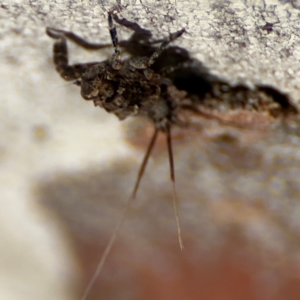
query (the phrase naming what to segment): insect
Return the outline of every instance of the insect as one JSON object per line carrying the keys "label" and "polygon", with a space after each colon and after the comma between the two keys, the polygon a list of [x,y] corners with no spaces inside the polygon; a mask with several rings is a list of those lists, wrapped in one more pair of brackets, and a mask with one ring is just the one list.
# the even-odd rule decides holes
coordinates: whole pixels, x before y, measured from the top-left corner
{"label": "insect", "polygon": [[85,100],[93,101],[94,105],[103,108],[108,112],[116,115],[121,120],[131,116],[143,116],[151,120],[154,125],[154,131],[141,165],[133,191],[118,225],[105,250],[94,276],[86,290],[82,300],[86,298],[93,284],[101,270],[108,254],[120,230],[131,203],[136,197],[138,188],[152,150],[155,144],[159,131],[165,132],[168,151],[170,168],[170,177],[173,184],[173,201],[177,225],[179,245],[183,249],[183,243],[181,237],[177,205],[177,199],[175,183],[174,166],[171,139],[171,128],[173,124],[181,125],[182,123],[176,115],[183,105],[182,98],[177,97],[178,91],[169,79],[154,71],[151,67],[169,44],[183,35],[184,29],[178,31],[161,40],[160,44],[150,56],[134,56],[122,61],[116,28],[113,21],[113,17],[118,20],[113,14],[108,13],[108,26],[114,50],[112,57],[101,62],[83,63],[72,65],[68,64],[67,38],[85,48],[101,49],[107,45],[92,45],[71,32],[48,27],[45,32],[52,38],[56,40],[53,47],[53,60],[57,71],[64,80],[70,81],[81,87],[81,95]]}
{"label": "insect", "polygon": [[[173,156],[171,138],[171,127],[174,125],[183,126],[187,125],[179,117],[181,111],[192,111],[205,118],[214,119],[225,125],[239,125],[232,122],[225,121],[200,109],[198,105],[213,109],[220,105],[231,109],[238,108],[261,111],[268,111],[274,116],[282,114],[297,113],[296,109],[290,102],[286,95],[269,86],[257,85],[252,89],[242,84],[232,86],[223,80],[209,74],[199,62],[190,58],[187,52],[177,49],[163,58],[168,61],[160,65],[159,60],[168,50],[167,46],[185,33],[184,29],[172,33],[166,38],[149,43],[149,32],[140,28],[136,23],[132,23],[113,14],[108,12],[108,25],[114,51],[110,59],[101,62],[81,63],[69,66],[68,59],[67,39],[87,49],[102,49],[108,46],[104,44],[91,44],[73,33],[68,31],[48,27],[46,31],[49,36],[55,40],[53,51],[53,60],[57,71],[64,80],[72,82],[81,88],[81,96],[88,101],[93,101],[94,105],[98,106],[115,115],[121,120],[134,116],[142,116],[151,120],[154,126],[153,134],[141,164],[133,191],[128,201],[121,218],[102,256],[95,273],[81,299],[85,299],[101,270],[119,232],[132,202],[135,198],[149,158],[154,147],[159,131],[165,133],[169,159],[170,175],[173,187],[173,202],[177,226],[179,245],[183,249],[178,215]],[[132,38],[128,41],[119,42],[114,21],[120,24],[130,28],[134,31]],[[128,58],[122,61],[120,47],[122,47],[132,55]],[[156,43],[159,47],[153,47]]]}

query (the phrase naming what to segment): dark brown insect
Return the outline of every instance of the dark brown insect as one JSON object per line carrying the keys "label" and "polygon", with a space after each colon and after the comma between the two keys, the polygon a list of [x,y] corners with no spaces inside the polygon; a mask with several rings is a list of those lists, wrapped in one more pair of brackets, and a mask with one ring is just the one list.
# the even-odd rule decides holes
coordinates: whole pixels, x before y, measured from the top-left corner
{"label": "dark brown insect", "polygon": [[108,45],[90,44],[71,32],[48,27],[45,32],[56,41],[53,48],[53,60],[57,71],[64,80],[72,81],[81,88],[81,94],[84,99],[93,101],[94,105],[102,107],[108,112],[116,115],[121,121],[130,116],[144,116],[153,122],[155,129],[140,168],[135,186],[121,219],[103,255],[96,271],[82,299],[85,299],[91,287],[101,270],[107,256],[120,230],[131,203],[135,199],[138,188],[159,131],[163,131],[166,136],[170,167],[170,176],[173,184],[174,198],[174,206],[178,232],[179,246],[183,249],[178,216],[176,191],[175,186],[174,165],[171,141],[171,124],[181,125],[182,123],[177,116],[178,110],[189,105],[177,97],[178,92],[171,80],[150,68],[168,45],[168,44],[181,36],[186,31],[183,29],[171,34],[166,38],[160,41],[159,47],[149,56],[134,56],[122,61],[116,29],[112,19],[121,21],[109,12],[108,17],[108,24],[114,50],[111,58],[101,62],[84,63],[72,65],[68,64],[67,38],[85,48],[92,49],[101,49]]}

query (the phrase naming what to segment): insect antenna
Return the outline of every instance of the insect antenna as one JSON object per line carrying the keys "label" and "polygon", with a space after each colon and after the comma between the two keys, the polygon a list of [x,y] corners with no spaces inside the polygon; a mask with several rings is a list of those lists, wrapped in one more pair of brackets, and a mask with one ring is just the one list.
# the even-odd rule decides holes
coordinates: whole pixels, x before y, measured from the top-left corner
{"label": "insect antenna", "polygon": [[[135,200],[138,189],[140,183],[148,162],[149,158],[154,146],[157,139],[158,131],[156,127],[151,139],[139,170],[135,185],[130,198],[129,198],[123,211],[120,219],[105,249],[97,266],[96,270],[87,287],[81,300],[85,300],[87,297],[91,289],[100,273],[107,258],[114,244],[116,239],[119,234],[123,224],[130,209],[133,200]],[[174,173],[173,176],[174,178]]]}
{"label": "insect antenna", "polygon": [[181,249],[182,251],[184,248],[181,235],[181,231],[179,219],[178,206],[177,204],[178,202],[176,187],[175,181],[174,162],[172,147],[171,136],[171,129],[169,124],[167,124],[166,129],[166,137],[168,152],[169,161],[170,169],[170,178],[172,182],[173,192],[173,204],[176,221],[179,245]]}
{"label": "insect antenna", "polygon": [[73,82],[67,82],[69,83],[62,84],[56,87],[58,89],[60,89],[65,88],[74,84]]}
{"label": "insect antenna", "polygon": [[112,16],[109,12],[108,14],[108,18],[109,30],[110,34],[114,49],[114,53],[112,57],[112,64],[113,68],[117,70],[121,68],[122,66],[122,64],[120,60],[120,52],[118,38],[117,31],[115,26],[113,22]]}

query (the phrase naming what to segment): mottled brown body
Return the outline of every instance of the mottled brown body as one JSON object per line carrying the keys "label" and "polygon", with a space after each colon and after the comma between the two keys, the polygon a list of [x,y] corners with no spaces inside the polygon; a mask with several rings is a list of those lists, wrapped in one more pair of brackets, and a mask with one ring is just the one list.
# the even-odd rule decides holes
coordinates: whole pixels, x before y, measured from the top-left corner
{"label": "mottled brown body", "polygon": [[165,130],[168,123],[176,122],[175,114],[179,104],[177,99],[172,98],[169,89],[172,85],[171,81],[154,72],[150,67],[155,61],[170,42],[178,38],[184,33],[183,29],[171,35],[162,41],[161,45],[148,57],[144,56],[131,57],[121,62],[116,31],[112,21],[112,15],[108,13],[108,21],[113,44],[115,51],[111,59],[100,62],[70,65],[68,63],[68,55],[66,39],[68,38],[72,39],[69,32],[52,28],[47,28],[47,34],[56,40],[53,50],[54,60],[58,73],[67,81],[72,81],[81,86],[81,95],[86,100],[92,100],[96,106],[100,106],[108,112],[116,115],[121,120],[131,116],[141,115],[146,117],[153,121],[157,129]]}

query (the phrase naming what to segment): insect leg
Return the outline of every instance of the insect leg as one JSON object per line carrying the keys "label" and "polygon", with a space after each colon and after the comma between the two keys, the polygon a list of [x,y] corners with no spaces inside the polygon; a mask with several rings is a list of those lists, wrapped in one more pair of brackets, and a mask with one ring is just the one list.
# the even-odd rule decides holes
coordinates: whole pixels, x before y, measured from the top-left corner
{"label": "insect leg", "polygon": [[81,37],[76,34],[72,32],[58,29],[52,28],[48,28],[47,30],[47,34],[51,37],[55,38],[54,36],[62,35],[66,38],[73,42],[79,46],[88,50],[98,50],[111,47],[111,44],[107,44],[93,43],[87,41]]}
{"label": "insect leg", "polygon": [[156,141],[158,133],[158,129],[156,127],[151,139],[139,170],[137,179],[133,190],[131,196],[127,202],[120,219],[115,230],[112,235],[98,264],[95,272],[87,287],[81,300],[85,300],[89,293],[91,289],[102,269],[107,257],[109,254],[113,246],[116,239],[119,234],[124,222],[127,215],[130,209],[133,200],[135,200],[138,188],[146,167],[150,156]]}
{"label": "insect leg", "polygon": [[68,64],[68,51],[66,39],[62,32],[53,28],[46,28],[46,32],[51,38],[57,39],[53,46],[53,61],[55,65],[57,71],[61,76],[61,77],[67,81],[72,81],[80,78],[85,69],[85,64],[81,64],[71,65]]}
{"label": "insect leg", "polygon": [[130,65],[135,68],[138,69],[146,69],[151,66],[160,55],[169,43],[175,40],[181,36],[185,31],[185,29],[182,29],[178,31],[169,35],[169,37],[165,38],[157,49],[157,50],[153,52],[150,58],[145,56],[135,57],[130,60]]}
{"label": "insect leg", "polygon": [[150,31],[143,28],[138,24],[136,22],[132,22],[124,18],[120,19],[116,14],[113,14],[112,16],[115,22],[133,31],[134,32],[130,39],[130,41],[134,40],[138,40],[139,41],[144,40],[148,41],[151,37],[152,35]]}
{"label": "insect leg", "polygon": [[164,39],[161,44],[158,48],[151,56],[148,61],[148,66],[151,66],[160,55],[169,43],[175,40],[181,36],[185,31],[185,29],[182,29],[174,33],[171,33],[168,38]]}
{"label": "insect leg", "polygon": [[171,131],[170,126],[171,125],[167,124],[166,129],[166,136],[168,151],[170,170],[170,178],[172,182],[173,190],[173,204],[176,221],[177,227],[178,239],[181,250],[185,249],[184,248],[181,235],[181,231],[179,219],[178,207],[177,203],[178,203],[176,188],[175,181],[174,162],[173,155],[171,139]]}

